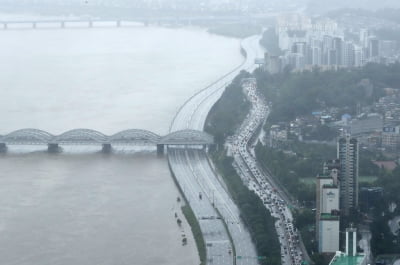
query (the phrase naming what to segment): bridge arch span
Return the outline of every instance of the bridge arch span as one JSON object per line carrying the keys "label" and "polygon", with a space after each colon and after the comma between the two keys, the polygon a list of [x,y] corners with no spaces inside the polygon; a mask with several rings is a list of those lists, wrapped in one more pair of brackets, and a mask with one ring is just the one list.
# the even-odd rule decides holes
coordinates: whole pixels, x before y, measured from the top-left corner
{"label": "bridge arch span", "polygon": [[117,133],[109,137],[109,143],[112,144],[135,144],[133,145],[141,144],[145,144],[143,145],[150,144],[157,144],[160,140],[161,138],[162,137],[152,132],[147,130],[135,129],[128,129],[130,130],[125,130]]}
{"label": "bridge arch span", "polygon": [[7,134],[1,137],[0,136],[0,140],[2,143],[11,144],[47,144],[54,136],[51,134],[45,131],[37,129],[30,128],[26,128],[24,129],[20,129]]}
{"label": "bridge arch span", "polygon": [[89,129],[74,129],[63,133],[62,134],[57,136],[52,139],[52,143],[63,144],[99,144],[108,143],[108,137],[102,133],[98,131]]}

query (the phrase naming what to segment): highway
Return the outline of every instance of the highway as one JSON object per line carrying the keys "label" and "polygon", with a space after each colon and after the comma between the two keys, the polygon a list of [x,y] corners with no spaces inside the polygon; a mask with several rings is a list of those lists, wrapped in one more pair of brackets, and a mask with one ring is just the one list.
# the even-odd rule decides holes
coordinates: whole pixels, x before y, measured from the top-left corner
{"label": "highway", "polygon": [[254,148],[251,143],[258,130],[264,123],[269,114],[269,108],[263,98],[257,90],[255,79],[249,79],[243,82],[244,91],[246,92],[248,100],[253,104],[249,114],[236,133],[232,138],[230,146],[230,150],[234,158],[234,167],[243,180],[248,186],[249,189],[253,190],[264,203],[265,206],[277,220],[275,226],[280,241],[281,249],[282,264],[291,265],[300,265],[308,256],[303,247],[297,229],[292,225],[293,218],[289,208],[291,201],[279,187],[274,183],[269,175],[262,171],[258,164],[254,155]]}
{"label": "highway", "polygon": [[[198,219],[207,247],[207,264],[227,264],[249,265],[258,264],[257,254],[249,233],[241,220],[239,210],[231,198],[213,169],[206,154],[205,150],[193,147],[180,148],[169,146],[168,151],[168,157],[171,168],[184,194]],[[194,95],[180,108],[171,125],[170,131],[188,129],[203,130],[206,118],[211,108],[220,97],[228,84],[243,70],[251,71],[255,69],[254,59],[263,56],[264,51],[259,47],[259,35],[243,39],[241,45],[247,56],[243,63],[218,80]],[[230,233],[234,246],[230,242],[229,236],[224,226],[224,221]]]}

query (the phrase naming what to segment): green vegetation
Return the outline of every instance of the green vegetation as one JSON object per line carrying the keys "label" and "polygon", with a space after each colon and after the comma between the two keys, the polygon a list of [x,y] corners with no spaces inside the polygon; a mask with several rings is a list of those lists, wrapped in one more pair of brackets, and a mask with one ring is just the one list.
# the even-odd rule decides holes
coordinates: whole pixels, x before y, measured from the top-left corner
{"label": "green vegetation", "polygon": [[310,139],[320,141],[331,141],[335,139],[338,135],[338,131],[326,125],[320,125],[320,124],[314,127],[307,127],[303,129],[302,133],[304,134],[304,138],[305,140]]}
{"label": "green vegetation", "polygon": [[224,142],[227,136],[233,135],[244,119],[248,112],[250,107],[250,104],[242,92],[242,87],[240,83],[242,78],[250,77],[248,72],[241,72],[225,90],[222,96],[216,104],[212,108],[206,120],[205,131],[213,135],[214,135],[215,141],[218,145],[223,145]]}
{"label": "green vegetation", "polygon": [[356,113],[356,108],[357,104],[364,106],[369,105],[380,97],[384,95],[383,87],[400,87],[400,63],[387,66],[376,64],[370,64],[358,69],[344,69],[336,71],[320,71],[316,69],[299,73],[284,73],[273,75],[260,70],[255,72],[260,90],[268,100],[274,104],[269,119],[271,123],[282,121],[289,121],[298,116],[305,115],[310,115],[312,111],[318,110],[328,107],[335,107],[340,108],[351,114]]}
{"label": "green vegetation", "polygon": [[[223,148],[218,148],[221,150],[213,152],[212,157],[217,169],[222,176],[233,199],[239,207],[241,213],[241,217],[249,230],[256,247],[258,255],[268,257],[264,260],[260,260],[260,264],[281,265],[280,246],[274,224],[275,220],[255,193],[251,191],[245,186],[232,165],[233,158],[227,157]],[[241,79],[249,76],[248,73],[242,72],[233,82],[230,86],[227,87],[220,100],[215,104],[207,118],[206,125],[206,131],[214,135],[217,143],[222,146],[228,136],[233,135],[235,131],[244,120],[246,115],[249,111],[250,105],[244,96],[240,83]]]}
{"label": "green vegetation", "polygon": [[233,158],[227,157],[224,151],[213,153],[213,160],[216,165],[219,172],[222,176],[227,186],[229,191],[241,212],[241,216],[250,232],[252,238],[256,246],[257,252],[259,256],[266,256],[268,259],[260,261],[260,264],[281,265],[280,246],[274,224],[275,220],[270,213],[265,207],[260,199],[254,192],[249,190],[243,183],[240,177],[232,166]]}
{"label": "green vegetation", "polygon": [[260,39],[260,44],[265,48],[270,55],[275,55],[275,56],[284,54],[283,53],[282,51],[279,47],[279,40],[278,36],[275,32],[274,28],[272,26],[265,31],[264,31],[261,41]]}
{"label": "green vegetation", "polygon": [[[390,65],[369,64],[362,68],[322,72],[316,69],[300,73],[285,72],[280,74],[274,75],[260,71],[255,72],[259,89],[273,106],[266,128],[272,124],[291,121],[300,116],[310,116],[312,111],[334,108],[339,109],[339,114],[346,112],[352,114],[356,113],[355,105],[369,106],[384,94],[384,87],[400,88],[400,63]],[[310,180],[321,172],[324,160],[336,158],[336,147],[332,146],[316,144],[306,144],[292,140],[280,146],[281,150],[269,148],[260,144],[256,145],[256,155],[261,165],[269,169],[278,181],[293,195],[301,202],[310,200],[314,201],[315,184]],[[395,253],[400,251],[400,236],[395,236],[391,233],[387,224],[395,216],[400,215],[400,167],[390,173],[370,162],[374,160],[384,160],[380,154],[360,149],[359,173],[361,186],[371,187],[379,186],[384,188],[383,199],[378,194],[366,204],[370,206],[368,214],[373,220],[371,225],[372,237],[372,250],[374,254]],[[312,212],[305,208],[294,213],[295,221],[308,251],[312,253],[316,249],[315,238],[315,222]],[[325,126],[321,125],[302,132],[320,141],[335,138],[335,133]],[[343,230],[350,222],[359,223],[366,219],[359,211],[353,211],[349,217],[340,219]],[[323,264],[328,258],[323,256],[315,254],[311,258],[318,264]],[[393,202],[398,206],[393,213],[388,211],[388,205]]]}
{"label": "green vegetation", "polygon": [[199,254],[200,261],[200,265],[205,265],[206,263],[206,248],[204,239],[198,221],[189,205],[185,205],[181,208],[183,213],[191,228],[196,244]]}
{"label": "green vegetation", "polygon": [[261,26],[252,24],[234,23],[236,24],[219,24],[211,26],[210,26],[208,31],[213,34],[215,34],[229,37],[242,38],[248,37],[254,35],[260,34],[261,30]]}
{"label": "green vegetation", "polygon": [[312,210],[307,208],[302,208],[304,209],[299,209],[294,211],[293,213],[294,223],[295,226],[299,231],[302,237],[304,245],[309,253],[317,252],[318,248],[317,243],[315,239],[315,214]]}
{"label": "green vegetation", "polygon": [[378,179],[378,177],[374,176],[359,176],[359,184],[361,185],[365,183],[366,184],[371,184],[375,183]]}
{"label": "green vegetation", "polygon": [[256,152],[257,159],[263,167],[269,169],[279,184],[284,187],[292,195],[301,202],[311,202],[315,200],[315,183],[306,182],[315,177],[322,172],[322,165],[324,161],[336,157],[336,151],[335,147],[330,146],[323,144],[307,144],[295,141],[291,143],[286,151],[271,148],[258,143],[255,150]]}

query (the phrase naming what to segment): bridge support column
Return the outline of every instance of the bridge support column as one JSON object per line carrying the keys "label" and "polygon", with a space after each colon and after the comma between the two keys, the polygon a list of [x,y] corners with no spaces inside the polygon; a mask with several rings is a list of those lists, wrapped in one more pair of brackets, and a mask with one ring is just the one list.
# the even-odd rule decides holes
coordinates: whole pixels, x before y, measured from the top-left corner
{"label": "bridge support column", "polygon": [[92,28],[93,26],[93,21],[89,21],[89,27]]}
{"label": "bridge support column", "polygon": [[7,151],[7,147],[5,143],[0,143],[0,153],[3,153]]}
{"label": "bridge support column", "polygon": [[61,28],[65,28],[65,22],[63,21],[61,21],[60,26]]}
{"label": "bridge support column", "polygon": [[35,29],[36,29],[37,25],[37,23],[35,22],[32,23],[32,28]]}
{"label": "bridge support column", "polygon": [[111,153],[112,147],[113,146],[109,143],[104,143],[106,144],[102,144],[102,152],[105,153]]}
{"label": "bridge support column", "polygon": [[116,25],[117,27],[121,27],[121,21],[119,20],[117,20]]}
{"label": "bridge support column", "polygon": [[48,146],[48,152],[51,153],[58,153],[60,151],[58,143],[49,143]]}
{"label": "bridge support column", "polygon": [[157,144],[157,155],[159,156],[163,156],[164,154],[164,145],[162,144]]}
{"label": "bridge support column", "polygon": [[8,24],[6,23],[3,24],[3,29],[7,29],[8,28]]}

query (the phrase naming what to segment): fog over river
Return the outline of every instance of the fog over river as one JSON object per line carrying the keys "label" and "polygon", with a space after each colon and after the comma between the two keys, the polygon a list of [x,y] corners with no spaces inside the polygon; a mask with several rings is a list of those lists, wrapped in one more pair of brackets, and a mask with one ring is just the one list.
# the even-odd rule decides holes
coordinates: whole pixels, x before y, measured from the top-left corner
{"label": "fog over river", "polygon": [[[241,62],[238,40],[211,35],[202,30],[193,28],[167,28],[134,26],[118,28],[107,27],[22,30],[0,30],[0,135],[22,128],[38,128],[57,134],[76,128],[90,128],[109,134],[130,128],[146,129],[165,135],[176,112],[188,97],[233,68]],[[175,200],[179,194],[171,177],[165,158],[157,158],[154,152],[133,152],[121,147],[112,156],[99,153],[100,147],[66,147],[62,154],[46,154],[46,146],[28,147],[11,146],[8,153],[0,156],[0,264],[82,265],[105,264],[160,264],[175,265],[198,264],[197,251],[189,229],[185,223],[182,229],[177,226],[174,213],[179,211],[180,205]],[[182,232],[190,238],[187,247],[181,244]]]}

